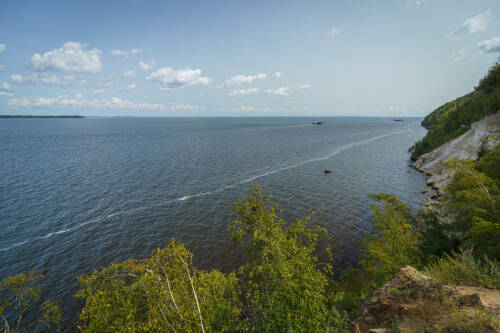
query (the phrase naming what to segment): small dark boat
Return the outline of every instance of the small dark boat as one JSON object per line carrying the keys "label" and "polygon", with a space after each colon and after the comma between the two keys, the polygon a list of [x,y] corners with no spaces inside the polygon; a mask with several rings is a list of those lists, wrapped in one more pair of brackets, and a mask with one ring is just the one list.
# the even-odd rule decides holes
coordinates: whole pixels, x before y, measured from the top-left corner
{"label": "small dark boat", "polygon": [[329,174],[333,172],[330,170],[324,170],[325,175],[326,174]]}
{"label": "small dark boat", "polygon": [[327,122],[323,121],[315,121],[311,124],[318,125],[323,125]]}
{"label": "small dark boat", "polygon": [[403,119],[394,119],[392,120],[398,122],[405,121]]}

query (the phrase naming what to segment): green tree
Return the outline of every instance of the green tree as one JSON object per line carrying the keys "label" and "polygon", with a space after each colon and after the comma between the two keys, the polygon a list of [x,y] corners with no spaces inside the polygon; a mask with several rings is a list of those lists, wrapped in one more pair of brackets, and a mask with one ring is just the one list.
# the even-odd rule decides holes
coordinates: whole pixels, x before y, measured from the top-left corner
{"label": "green tree", "polygon": [[413,217],[406,204],[399,200],[394,195],[382,193],[370,196],[384,205],[383,209],[376,205],[370,205],[375,214],[373,226],[373,230],[366,235],[366,239],[361,244],[360,263],[364,269],[368,272],[377,286],[382,284],[389,280],[405,265],[410,265],[419,266],[421,253],[418,247],[418,242],[421,237],[419,233],[413,230]]}
{"label": "green tree", "polygon": [[[447,212],[452,219],[452,224],[461,239],[462,246],[473,248],[475,253],[479,255],[487,255],[491,258],[496,260],[500,259],[500,190],[498,186],[498,180],[487,176],[486,174],[478,170],[480,165],[486,166],[481,161],[477,162],[466,160],[453,160],[446,165],[453,171],[453,180],[446,189],[445,208]],[[482,158],[489,160],[490,152]],[[491,154],[495,154],[498,150],[494,150]]]}
{"label": "green tree", "polygon": [[236,274],[225,275],[217,271],[205,272],[196,269],[192,264],[192,255],[183,245],[172,240],[167,248],[154,250],[150,258],[143,260],[130,260],[112,265],[99,271],[95,270],[92,274],[80,277],[81,290],[76,295],[85,299],[85,304],[80,314],[80,330],[86,332],[161,332],[165,331],[200,332],[219,332],[236,330],[239,312],[237,299],[238,293]]}
{"label": "green tree", "polygon": [[489,151],[488,144],[489,140],[489,136],[484,136],[481,140],[480,142],[480,146],[478,150],[477,156],[477,160],[479,160],[486,155]]}
{"label": "green tree", "polygon": [[325,331],[333,326],[337,314],[328,303],[327,290],[328,281],[325,271],[318,268],[318,260],[313,254],[318,240],[327,233],[324,229],[308,224],[310,218],[298,219],[288,226],[278,216],[278,209],[270,200],[270,196],[263,195],[259,187],[255,185],[252,197],[237,203],[234,210],[237,218],[230,227],[234,242],[242,246],[247,253],[248,261],[240,270],[245,301],[244,305],[247,310],[248,316],[254,329],[264,332],[282,332],[287,331],[310,332]]}
{"label": "green tree", "polygon": [[[30,273],[17,275],[8,277],[0,281],[0,318],[3,320],[4,332],[29,331],[27,330],[37,331],[41,329],[48,331],[53,331],[58,330],[61,317],[61,309],[53,302],[49,300],[42,303],[40,310],[36,306],[40,298],[41,290],[41,282],[43,275],[37,273],[33,269]],[[26,313],[36,312],[41,310],[42,314],[41,319],[36,322],[26,322],[25,317]],[[9,321],[7,317],[13,318]]]}

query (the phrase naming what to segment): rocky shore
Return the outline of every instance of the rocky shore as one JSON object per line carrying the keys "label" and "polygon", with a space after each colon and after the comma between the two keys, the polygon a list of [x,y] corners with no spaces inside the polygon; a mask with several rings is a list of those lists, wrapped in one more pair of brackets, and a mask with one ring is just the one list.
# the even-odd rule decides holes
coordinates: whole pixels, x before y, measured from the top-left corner
{"label": "rocky shore", "polygon": [[444,194],[444,190],[450,182],[452,178],[450,174],[450,170],[443,166],[443,164],[454,159],[476,159],[477,155],[482,139],[487,136],[489,137],[489,147],[493,147],[500,142],[500,111],[472,124],[470,129],[462,135],[428,153],[421,156],[413,165],[418,171],[426,174],[429,177],[426,183],[428,187],[429,199],[424,203],[424,207],[431,209],[433,205],[439,202]]}

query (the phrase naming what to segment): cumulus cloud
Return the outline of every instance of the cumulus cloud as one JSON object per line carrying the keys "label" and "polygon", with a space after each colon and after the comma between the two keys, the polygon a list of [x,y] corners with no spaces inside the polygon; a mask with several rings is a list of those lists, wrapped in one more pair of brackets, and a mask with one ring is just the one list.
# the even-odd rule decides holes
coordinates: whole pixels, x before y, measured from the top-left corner
{"label": "cumulus cloud", "polygon": [[470,18],[466,19],[460,28],[456,31],[451,34],[450,37],[455,39],[467,34],[470,35],[486,30],[489,22],[491,21],[491,12],[492,11],[488,10],[484,12]]}
{"label": "cumulus cloud", "polygon": [[259,92],[259,88],[250,88],[248,89],[236,89],[230,92],[229,95],[230,96],[240,96],[254,94]]}
{"label": "cumulus cloud", "polygon": [[[206,107],[181,103],[160,104],[150,103],[137,103],[129,100],[125,100],[118,97],[114,97],[107,99],[88,99],[82,94],[80,93],[75,95],[75,97],[61,96],[54,98],[37,97],[31,98],[24,97],[20,98],[12,98],[7,101],[7,105],[13,107],[62,107],[67,108],[71,107],[103,109],[124,109],[147,110],[160,110],[187,111],[204,110]],[[0,94],[0,96],[10,97],[12,94]]]}
{"label": "cumulus cloud", "polygon": [[0,43],[0,54],[4,52],[6,49],[6,44]]}
{"label": "cumulus cloud", "polygon": [[289,93],[290,87],[279,87],[281,88],[273,89],[268,89],[267,88],[266,93],[281,96],[287,96]]}
{"label": "cumulus cloud", "polygon": [[113,97],[110,99],[85,99],[83,95],[77,94],[76,98],[72,98],[67,96],[62,96],[55,98],[36,97],[32,98],[14,98],[9,100],[7,104],[8,106],[17,107],[39,107],[48,106],[53,107],[57,106],[72,107],[110,108],[133,109],[156,110],[165,110],[169,108],[163,104],[141,103],[137,103],[130,101],[121,99],[117,97]]}
{"label": "cumulus cloud", "polygon": [[334,38],[341,34],[342,30],[342,28],[340,27],[335,27],[335,26],[331,28],[329,32],[329,36],[330,38]]}
{"label": "cumulus cloud", "polygon": [[121,56],[127,58],[131,54],[133,55],[138,54],[143,52],[143,50],[138,48],[135,48],[129,51],[127,50],[115,49],[111,50],[111,54],[115,56]]}
{"label": "cumulus cloud", "polygon": [[307,84],[301,84],[303,85],[298,85],[296,89],[299,90],[303,89],[307,89],[311,87],[311,85]]}
{"label": "cumulus cloud", "polygon": [[103,89],[94,89],[96,90],[92,90],[91,94],[93,95],[97,95],[102,94],[106,91]]}
{"label": "cumulus cloud", "polygon": [[21,83],[23,82],[23,78],[22,75],[18,74],[13,74],[12,76],[11,74],[10,81],[13,83]]}
{"label": "cumulus cloud", "polygon": [[97,49],[90,50],[86,49],[87,44],[82,44],[78,42],[67,42],[60,48],[44,53],[43,55],[36,53],[31,57],[30,64],[34,70],[39,72],[51,70],[56,71],[67,71],[89,73],[96,73],[101,71],[102,67],[100,56],[101,51]]}
{"label": "cumulus cloud", "polygon": [[5,82],[4,82],[0,85],[0,89],[4,90],[5,91],[10,91],[15,90],[9,83]]}
{"label": "cumulus cloud", "polygon": [[113,49],[112,51],[111,49],[111,54],[117,56],[121,56],[128,57],[129,52],[128,51],[124,51],[119,49]]}
{"label": "cumulus cloud", "polygon": [[166,66],[155,71],[149,75],[146,79],[152,81],[158,81],[164,84],[160,89],[165,90],[170,90],[178,88],[182,88],[187,86],[198,85],[198,84],[207,85],[211,82],[210,78],[201,76],[202,72],[201,69],[187,69],[175,70],[168,66]]}
{"label": "cumulus cloud", "polygon": [[[237,75],[232,77],[225,81],[225,82],[227,86],[231,86],[238,85],[246,83],[251,83],[256,80],[260,80],[264,79],[268,76],[264,73],[260,73],[256,75],[247,75],[249,76],[241,75]],[[282,73],[278,74],[281,75],[281,74]]]}
{"label": "cumulus cloud", "polygon": [[14,94],[4,91],[0,91],[0,97],[9,97],[13,95]]}
{"label": "cumulus cloud", "polygon": [[479,43],[478,42],[478,46],[479,50],[485,53],[491,53],[500,52],[500,38],[496,37],[493,38]]}
{"label": "cumulus cloud", "polygon": [[130,90],[128,91],[135,89],[137,86],[135,84],[131,84],[127,86],[126,89],[126,90]]}
{"label": "cumulus cloud", "polygon": [[272,76],[273,79],[279,79],[281,77],[282,73],[280,72],[275,72]]}
{"label": "cumulus cloud", "polygon": [[153,66],[141,61],[140,63],[139,61],[139,66],[140,66],[142,70],[147,71],[149,71],[152,67]]}
{"label": "cumulus cloud", "polygon": [[121,75],[125,78],[134,78],[136,74],[137,73],[133,70],[130,70],[125,72]]}
{"label": "cumulus cloud", "polygon": [[172,110],[185,110],[189,111],[200,110],[205,110],[206,108],[201,106],[188,104],[180,103],[172,103],[169,105],[169,109]]}

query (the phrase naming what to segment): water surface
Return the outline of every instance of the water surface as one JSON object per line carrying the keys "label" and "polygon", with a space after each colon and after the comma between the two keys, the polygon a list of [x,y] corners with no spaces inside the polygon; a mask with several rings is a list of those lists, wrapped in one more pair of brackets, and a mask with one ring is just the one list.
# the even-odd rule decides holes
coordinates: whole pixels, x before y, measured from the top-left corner
{"label": "water surface", "polygon": [[[46,274],[46,296],[62,299],[62,307],[74,311],[78,306],[72,296],[77,290],[77,276],[112,262],[131,258],[145,258],[155,247],[165,247],[171,237],[183,241],[194,254],[196,265],[201,268],[216,268],[228,271],[241,264],[241,252],[234,249],[226,229],[233,217],[232,208],[235,201],[250,194],[253,183],[261,185],[265,193],[271,193],[287,219],[306,216],[311,208],[319,211],[312,220],[327,229],[337,249],[337,265],[350,265],[355,258],[355,242],[371,225],[370,193],[387,192],[395,194],[416,210],[421,203],[425,179],[409,166],[407,148],[426,133],[417,119],[405,118],[404,122],[395,122],[390,118],[339,118],[322,118],[328,122],[324,126],[312,125],[310,118],[97,118],[75,119],[0,119],[0,278],[34,269]],[[324,169],[332,170],[331,174],[323,174]]]}

